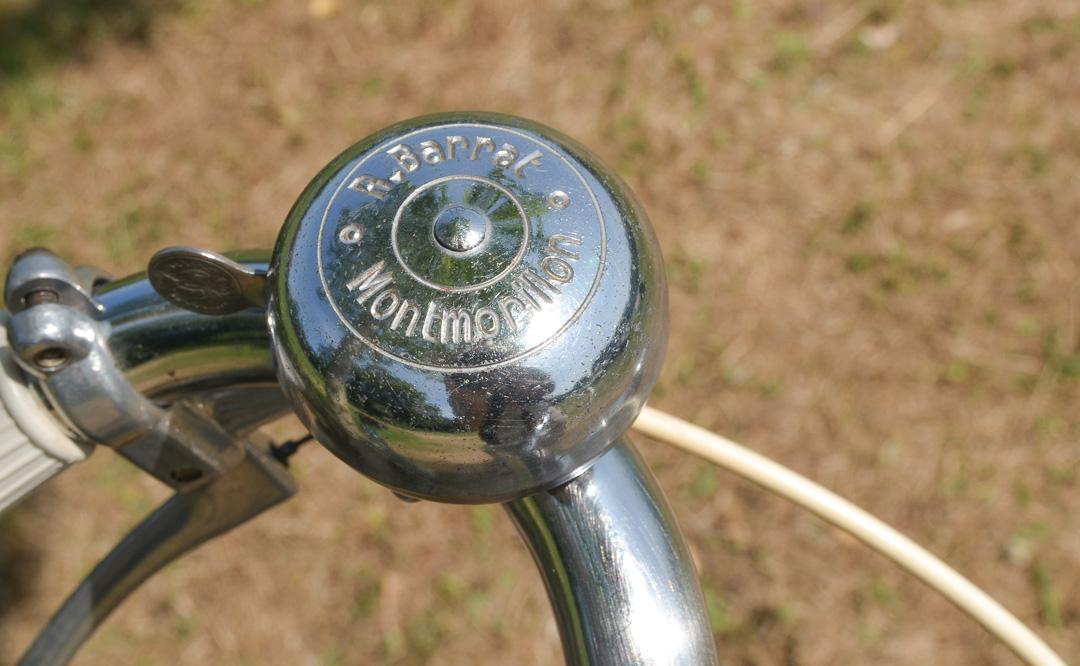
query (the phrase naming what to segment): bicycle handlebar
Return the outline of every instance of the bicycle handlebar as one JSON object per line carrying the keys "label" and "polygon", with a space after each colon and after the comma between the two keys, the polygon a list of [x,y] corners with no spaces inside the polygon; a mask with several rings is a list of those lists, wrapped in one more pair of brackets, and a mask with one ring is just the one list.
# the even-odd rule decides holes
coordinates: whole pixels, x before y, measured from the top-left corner
{"label": "bicycle handlebar", "polygon": [[[631,444],[624,441],[602,456],[588,471],[561,487],[508,503],[507,510],[533,553],[552,604],[568,664],[714,664],[717,659],[694,566],[665,499]],[[230,431],[242,434],[290,409],[278,389],[263,314],[247,310],[216,317],[191,313],[165,301],[150,285],[143,273],[112,283],[94,296],[104,305],[102,321],[109,325],[108,345],[123,373],[135,385],[157,400],[180,401],[193,395],[209,401],[210,409]],[[159,568],[244,518],[211,519],[199,497],[212,492],[212,484],[199,494],[177,495],[132,531],[63,604],[19,664],[25,666],[64,664],[113,608]],[[272,504],[269,500],[240,513],[251,516]],[[254,268],[266,265],[263,259],[243,262]]]}
{"label": "bicycle handlebar", "polygon": [[646,216],[618,178],[579,145],[548,128],[507,116],[471,113],[423,117],[393,126],[350,147],[316,176],[286,219],[273,254],[228,256],[190,248],[165,248],[151,259],[148,272],[102,286],[45,251],[31,251],[15,261],[5,287],[14,355],[58,414],[83,442],[110,446],[178,493],[138,527],[100,564],[57,614],[22,663],[62,663],[125,595],[167,561],[292,495],[291,476],[250,436],[260,425],[291,410],[336,456],[404,497],[459,503],[505,502],[540,568],[556,613],[569,664],[712,664],[716,658],[697,577],[678,529],[650,474],[622,435],[635,419],[658,376],[667,336],[666,289],[661,256]]}

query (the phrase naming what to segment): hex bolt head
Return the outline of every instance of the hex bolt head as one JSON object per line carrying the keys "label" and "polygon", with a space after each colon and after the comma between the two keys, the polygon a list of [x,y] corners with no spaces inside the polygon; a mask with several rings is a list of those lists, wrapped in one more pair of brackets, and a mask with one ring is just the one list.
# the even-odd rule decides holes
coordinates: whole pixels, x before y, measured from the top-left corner
{"label": "hex bolt head", "polygon": [[58,347],[49,347],[41,350],[34,354],[33,359],[33,363],[38,367],[44,371],[54,371],[66,364],[69,359],[69,354],[65,349]]}

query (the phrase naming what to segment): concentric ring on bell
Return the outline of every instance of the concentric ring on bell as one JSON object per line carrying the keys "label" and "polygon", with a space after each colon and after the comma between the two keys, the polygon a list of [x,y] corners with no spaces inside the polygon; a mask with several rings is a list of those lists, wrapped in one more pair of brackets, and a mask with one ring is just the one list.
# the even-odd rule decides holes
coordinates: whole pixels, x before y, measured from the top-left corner
{"label": "concentric ring on bell", "polygon": [[[319,278],[330,306],[343,326],[372,351],[413,368],[441,372],[468,372],[488,370],[516,362],[539,351],[574,325],[597,293],[606,270],[607,236],[605,212],[598,195],[603,189],[587,177],[572,153],[529,132],[488,122],[457,122],[424,126],[364,147],[342,172],[321,214],[315,252]],[[522,218],[528,224],[526,249],[513,268],[476,289],[446,289],[417,280],[392,252],[394,218],[406,199],[428,184],[444,178],[462,188],[493,180],[501,189],[487,187],[510,205],[497,217]],[[462,196],[431,203],[412,219],[415,231],[396,240],[410,239],[446,261],[467,266],[439,247],[431,225],[440,212],[465,200]],[[350,245],[337,238],[343,225],[355,224],[363,230],[363,241]],[[545,197],[555,190],[567,194],[565,208],[549,207]],[[502,267],[489,252],[499,248],[483,245],[471,258],[490,260],[501,271]],[[508,163],[507,155],[516,151],[520,161]],[[514,201],[507,198],[501,188],[511,191]],[[511,242],[514,256],[522,248]],[[508,221],[493,219],[493,228]]]}
{"label": "concentric ring on bell", "polygon": [[[444,292],[463,292],[474,291],[496,283],[516,267],[526,254],[530,232],[529,218],[517,197],[507,188],[487,178],[468,175],[451,175],[434,179],[422,185],[408,195],[396,211],[391,229],[391,247],[400,265],[412,278],[425,285]],[[472,246],[459,251],[449,251],[436,236],[436,228],[442,215],[452,212],[454,217],[465,215],[473,218],[473,223],[484,225],[483,237]]]}

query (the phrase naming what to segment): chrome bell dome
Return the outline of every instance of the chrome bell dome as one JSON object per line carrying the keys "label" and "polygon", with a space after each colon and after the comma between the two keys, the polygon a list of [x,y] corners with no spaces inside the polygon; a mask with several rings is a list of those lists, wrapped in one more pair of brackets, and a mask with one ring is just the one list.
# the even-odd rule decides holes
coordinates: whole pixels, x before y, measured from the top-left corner
{"label": "chrome bell dome", "polygon": [[333,160],[309,185],[291,211],[280,234],[271,263],[270,326],[282,382],[305,423],[325,446],[362,473],[402,494],[436,501],[472,503],[505,501],[562,484],[584,469],[630,426],[656,381],[666,342],[666,289],[661,256],[646,216],[622,182],[583,147],[549,128],[515,117],[482,113],[454,113],[423,117],[397,124],[362,140]]}

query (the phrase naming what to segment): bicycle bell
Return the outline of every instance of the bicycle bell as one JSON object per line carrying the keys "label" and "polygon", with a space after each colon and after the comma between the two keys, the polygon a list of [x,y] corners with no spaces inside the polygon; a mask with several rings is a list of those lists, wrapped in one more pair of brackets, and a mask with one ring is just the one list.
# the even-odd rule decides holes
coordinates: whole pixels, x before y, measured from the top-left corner
{"label": "bicycle bell", "polygon": [[646,216],[620,179],[579,144],[544,126],[515,117],[482,113],[453,113],[418,118],[389,127],[351,146],[318,174],[293,207],[278,238],[270,269],[270,326],[281,381],[305,424],[333,453],[370,478],[410,497],[457,503],[501,502],[557,486],[586,468],[630,426],[655,383],[667,340],[666,288],[661,255]]}

